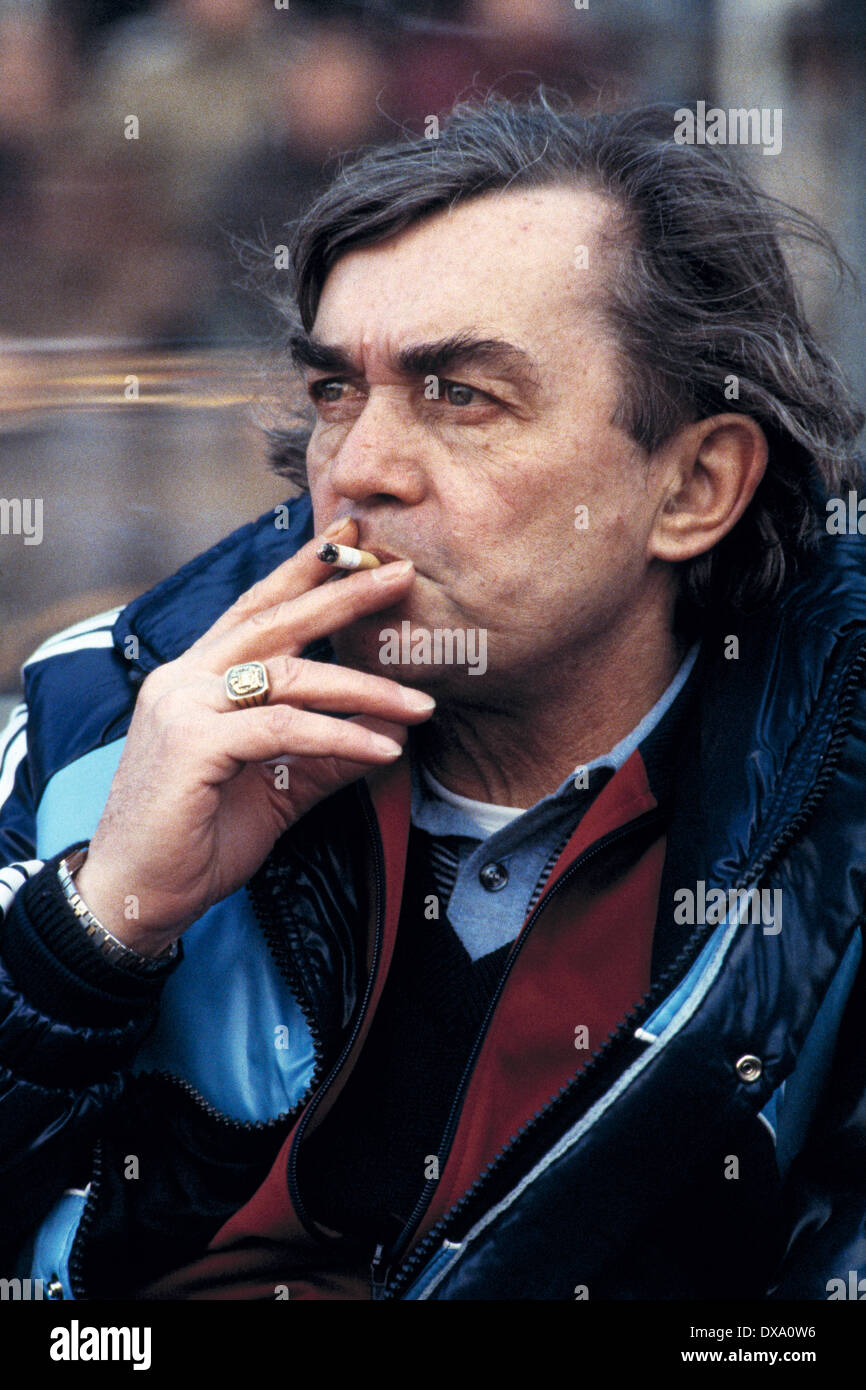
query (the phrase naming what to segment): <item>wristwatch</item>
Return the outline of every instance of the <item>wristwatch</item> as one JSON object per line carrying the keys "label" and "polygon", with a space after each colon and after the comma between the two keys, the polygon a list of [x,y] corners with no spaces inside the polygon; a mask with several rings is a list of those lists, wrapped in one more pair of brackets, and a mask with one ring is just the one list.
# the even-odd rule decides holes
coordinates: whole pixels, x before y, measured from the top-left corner
{"label": "wristwatch", "polygon": [[73,876],[82,866],[87,856],[88,850],[84,848],[75,851],[59,862],[58,877],[65,896],[75,914],[79,919],[87,935],[106,961],[140,975],[149,975],[161,972],[163,966],[178,957],[178,941],[171,942],[157,957],[146,957],[119,940],[107,929],[89,909],[74,885]]}

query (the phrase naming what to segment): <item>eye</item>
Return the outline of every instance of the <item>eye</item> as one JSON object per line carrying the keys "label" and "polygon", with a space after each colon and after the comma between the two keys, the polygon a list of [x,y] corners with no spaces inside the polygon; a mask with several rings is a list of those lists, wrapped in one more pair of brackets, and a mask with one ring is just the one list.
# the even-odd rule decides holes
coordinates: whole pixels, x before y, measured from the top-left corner
{"label": "eye", "polygon": [[314,401],[325,403],[335,403],[342,399],[342,393],[346,383],[336,379],[320,379],[309,384],[308,391]]}
{"label": "eye", "polygon": [[465,384],[451,381],[442,381],[444,398],[453,406],[469,406],[476,403],[476,398],[485,400],[489,399],[486,394]]}

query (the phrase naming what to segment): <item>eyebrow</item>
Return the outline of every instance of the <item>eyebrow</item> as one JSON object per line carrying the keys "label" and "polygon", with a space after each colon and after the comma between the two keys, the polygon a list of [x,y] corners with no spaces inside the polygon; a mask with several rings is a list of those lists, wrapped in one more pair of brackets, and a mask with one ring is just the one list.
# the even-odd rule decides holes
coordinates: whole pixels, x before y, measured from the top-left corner
{"label": "eyebrow", "polygon": [[[467,331],[441,339],[402,348],[394,356],[391,363],[392,369],[405,376],[445,376],[456,370],[472,366],[485,368],[498,378],[510,382],[531,397],[539,393],[540,375],[537,362],[529,353],[504,339],[475,336]],[[296,330],[289,338],[290,357],[296,366],[360,377],[362,372],[350,353],[338,346],[323,343],[305,330]]]}

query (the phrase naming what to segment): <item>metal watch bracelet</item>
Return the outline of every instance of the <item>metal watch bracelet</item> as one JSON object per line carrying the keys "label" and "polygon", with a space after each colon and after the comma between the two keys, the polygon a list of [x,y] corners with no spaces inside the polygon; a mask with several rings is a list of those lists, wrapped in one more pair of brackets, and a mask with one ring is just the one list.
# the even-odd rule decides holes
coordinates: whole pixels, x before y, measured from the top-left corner
{"label": "metal watch bracelet", "polygon": [[61,859],[58,868],[58,877],[66,899],[92,942],[99,950],[105,960],[139,975],[149,975],[159,972],[166,963],[176,958],[178,953],[178,942],[174,941],[156,957],[147,957],[118,940],[98,919],[89,909],[74,885],[73,876],[82,866],[87,856],[87,848],[74,851],[68,858]]}

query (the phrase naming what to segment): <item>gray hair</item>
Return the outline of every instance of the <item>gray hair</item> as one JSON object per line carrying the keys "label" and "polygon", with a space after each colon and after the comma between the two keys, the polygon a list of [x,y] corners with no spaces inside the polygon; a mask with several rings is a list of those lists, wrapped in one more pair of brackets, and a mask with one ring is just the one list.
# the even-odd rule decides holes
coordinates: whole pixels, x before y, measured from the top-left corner
{"label": "gray hair", "polygon": [[[813,542],[824,499],[860,470],[853,446],[864,420],[839,367],[812,334],[779,242],[783,236],[807,243],[829,258],[841,279],[849,273],[827,232],[810,218],[760,190],[719,147],[675,144],[673,107],[655,106],[582,116],[540,87],[530,101],[517,104],[498,96],[456,105],[434,139],[415,137],[356,155],[294,225],[291,251],[296,302],[282,311],[310,330],[328,271],[347,251],[381,241],[429,215],[488,192],[548,186],[585,188],[610,198],[620,213],[610,246],[616,257],[616,273],[608,277],[603,309],[614,332],[621,369],[621,394],[613,420],[651,453],[684,424],[734,409],[749,415],[763,428],[769,444],[769,467],[740,523],[712,551],[680,566],[681,617],[715,607],[751,608],[775,596],[796,559]],[[275,441],[274,467],[303,483],[301,456],[310,425]],[[736,378],[736,406],[724,394],[730,378]]]}

